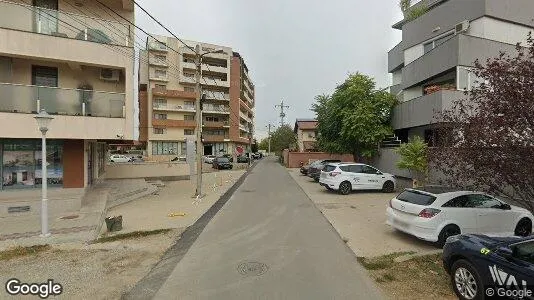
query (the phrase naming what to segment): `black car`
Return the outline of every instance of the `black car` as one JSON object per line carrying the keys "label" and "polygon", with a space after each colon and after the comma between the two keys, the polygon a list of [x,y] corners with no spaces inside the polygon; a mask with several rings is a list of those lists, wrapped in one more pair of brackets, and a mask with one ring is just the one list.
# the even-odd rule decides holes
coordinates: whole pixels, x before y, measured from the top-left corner
{"label": "black car", "polygon": [[320,175],[321,171],[324,167],[326,165],[330,163],[337,163],[341,162],[340,160],[328,159],[324,160],[320,160],[313,163],[315,164],[309,166],[307,177],[308,176],[312,178],[317,182],[319,182]]}
{"label": "black car", "polygon": [[[505,299],[511,295],[524,299],[534,299],[534,253],[534,236],[522,238],[516,237],[490,237],[483,235],[466,234],[449,237],[444,247],[442,256],[444,267],[451,278],[453,290],[460,299]],[[529,292],[530,296],[525,293]]]}
{"label": "black car", "polygon": [[232,163],[230,161],[227,157],[218,157],[214,158],[212,165],[213,168],[218,169],[232,169],[233,167]]}
{"label": "black car", "polygon": [[319,161],[313,161],[313,162],[302,166],[300,169],[301,174],[306,175],[308,174],[309,168],[318,162]]}
{"label": "black car", "polygon": [[237,163],[247,163],[249,162],[249,158],[248,157],[244,155],[241,155],[237,157]]}

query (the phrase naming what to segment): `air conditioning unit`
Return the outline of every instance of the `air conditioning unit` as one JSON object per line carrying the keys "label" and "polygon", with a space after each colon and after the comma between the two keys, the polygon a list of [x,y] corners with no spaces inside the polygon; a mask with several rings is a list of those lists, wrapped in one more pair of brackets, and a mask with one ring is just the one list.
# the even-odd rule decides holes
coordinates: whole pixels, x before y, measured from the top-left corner
{"label": "air conditioning unit", "polygon": [[469,29],[470,23],[468,20],[466,20],[460,23],[455,26],[455,34],[463,33],[467,31]]}
{"label": "air conditioning unit", "polygon": [[116,69],[102,68],[100,74],[100,79],[105,81],[109,81],[118,82],[119,80],[120,72],[121,71]]}

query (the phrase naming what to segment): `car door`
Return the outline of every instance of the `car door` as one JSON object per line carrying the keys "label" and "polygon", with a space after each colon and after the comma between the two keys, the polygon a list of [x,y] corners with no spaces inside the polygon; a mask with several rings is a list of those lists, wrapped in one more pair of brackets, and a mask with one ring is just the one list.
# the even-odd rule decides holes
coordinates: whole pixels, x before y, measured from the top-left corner
{"label": "car door", "polygon": [[509,236],[514,234],[514,228],[513,224],[514,218],[514,214],[512,211],[503,209],[502,206],[503,203],[494,198],[484,194],[468,194],[469,202],[476,212],[477,224],[479,232],[491,235],[500,236]]}
{"label": "car door", "polygon": [[[534,284],[534,240],[527,240],[509,246],[512,251],[511,257],[500,257],[500,259],[488,263],[487,267],[489,272],[489,282],[497,287],[506,289],[507,290],[518,290],[531,289]],[[524,299],[534,299],[531,297],[527,297]],[[497,254],[499,255],[499,250],[497,250]]]}
{"label": "car door", "polygon": [[382,184],[380,183],[383,181],[383,177],[384,177],[382,173],[376,169],[370,166],[366,165],[365,164],[362,168],[362,173],[364,174],[366,183],[366,188],[369,189],[378,189],[382,188]]}
{"label": "car door", "polygon": [[348,171],[346,175],[351,183],[353,189],[365,189],[367,185],[365,174],[362,173],[362,165],[349,165],[348,167]]}
{"label": "car door", "polygon": [[477,212],[475,208],[471,207],[472,206],[467,195],[462,195],[454,198],[448,201],[440,207],[444,215],[443,219],[445,220],[446,224],[455,224],[459,226],[462,234],[469,233],[476,233],[480,232],[478,228],[477,221]]}

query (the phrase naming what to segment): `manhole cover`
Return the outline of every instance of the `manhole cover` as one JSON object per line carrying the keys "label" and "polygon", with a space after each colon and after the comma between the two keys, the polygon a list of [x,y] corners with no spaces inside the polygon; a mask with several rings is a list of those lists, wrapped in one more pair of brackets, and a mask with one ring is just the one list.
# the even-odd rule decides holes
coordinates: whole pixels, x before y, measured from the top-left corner
{"label": "manhole cover", "polygon": [[65,220],[75,219],[79,217],[79,215],[67,215],[69,216],[64,216],[60,217],[60,219]]}
{"label": "manhole cover", "polygon": [[237,269],[240,274],[248,276],[259,276],[265,273],[268,269],[267,265],[263,263],[257,262],[246,262],[238,265]]}

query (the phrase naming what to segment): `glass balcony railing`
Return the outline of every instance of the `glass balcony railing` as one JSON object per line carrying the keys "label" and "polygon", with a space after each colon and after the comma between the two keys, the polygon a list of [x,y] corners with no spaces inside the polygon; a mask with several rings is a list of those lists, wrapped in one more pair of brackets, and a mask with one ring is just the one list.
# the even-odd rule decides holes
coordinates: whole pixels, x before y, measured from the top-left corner
{"label": "glass balcony railing", "polygon": [[130,25],[116,22],[53,10],[12,2],[0,1],[0,10],[2,13],[0,20],[0,27],[55,36],[123,46],[132,46],[131,41],[131,34]]}
{"label": "glass balcony railing", "polygon": [[206,104],[204,105],[203,106],[203,111],[214,112],[229,112],[229,107],[225,106],[219,106]]}
{"label": "glass balcony railing", "polygon": [[49,114],[58,115],[83,116],[118,118],[125,118],[125,94],[74,89],[67,89],[51,87],[45,87],[0,83],[0,111],[4,112],[21,113],[36,113],[44,108]]}
{"label": "glass balcony railing", "polygon": [[159,110],[178,111],[195,111],[195,106],[193,105],[180,105],[168,104],[154,103],[153,105],[153,109]]}
{"label": "glass balcony railing", "polygon": [[206,99],[224,100],[229,101],[230,99],[230,98],[229,94],[222,92],[207,91],[203,91],[204,96],[205,94]]}

